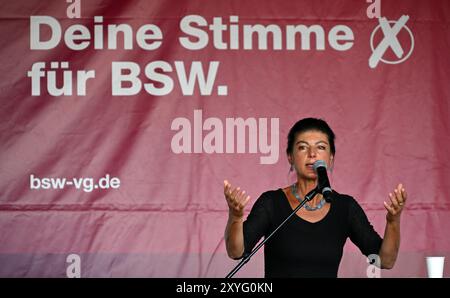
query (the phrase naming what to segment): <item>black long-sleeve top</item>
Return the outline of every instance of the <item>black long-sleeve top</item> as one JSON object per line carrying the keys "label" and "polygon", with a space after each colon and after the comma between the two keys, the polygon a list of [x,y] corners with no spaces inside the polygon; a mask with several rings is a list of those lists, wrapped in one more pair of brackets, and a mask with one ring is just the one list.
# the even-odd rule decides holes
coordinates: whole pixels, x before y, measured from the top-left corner
{"label": "black long-sleeve top", "polygon": [[[265,270],[265,277],[337,277],[338,269],[342,256],[345,242],[348,236],[364,255],[378,254],[383,240],[374,229],[360,205],[350,196],[333,192],[330,209],[323,219],[314,223],[309,222],[296,215],[292,216],[286,224],[266,243],[264,248]],[[249,253],[262,237],[267,237],[293,210],[285,194],[282,189],[264,192],[254,204],[243,226],[245,253]]]}

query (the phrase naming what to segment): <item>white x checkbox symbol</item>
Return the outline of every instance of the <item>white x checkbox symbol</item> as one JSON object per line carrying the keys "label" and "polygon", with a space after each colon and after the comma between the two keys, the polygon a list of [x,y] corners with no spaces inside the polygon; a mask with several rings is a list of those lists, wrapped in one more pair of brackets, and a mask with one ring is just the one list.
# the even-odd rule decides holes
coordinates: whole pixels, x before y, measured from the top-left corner
{"label": "white x checkbox symbol", "polygon": [[375,68],[381,59],[388,48],[391,47],[397,57],[400,58],[402,57],[404,52],[396,36],[405,25],[409,18],[407,15],[403,15],[395,24],[393,27],[390,27],[389,23],[385,17],[378,19],[384,35],[384,39],[380,42],[378,46],[373,52],[369,60],[369,65],[371,68]]}

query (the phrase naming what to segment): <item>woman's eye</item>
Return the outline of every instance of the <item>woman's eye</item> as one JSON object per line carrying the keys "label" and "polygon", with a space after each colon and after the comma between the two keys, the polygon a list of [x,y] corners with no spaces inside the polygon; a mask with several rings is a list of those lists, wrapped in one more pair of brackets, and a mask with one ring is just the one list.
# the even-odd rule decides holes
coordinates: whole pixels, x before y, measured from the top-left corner
{"label": "woman's eye", "polygon": [[321,150],[325,150],[327,148],[324,146],[319,146],[318,148]]}

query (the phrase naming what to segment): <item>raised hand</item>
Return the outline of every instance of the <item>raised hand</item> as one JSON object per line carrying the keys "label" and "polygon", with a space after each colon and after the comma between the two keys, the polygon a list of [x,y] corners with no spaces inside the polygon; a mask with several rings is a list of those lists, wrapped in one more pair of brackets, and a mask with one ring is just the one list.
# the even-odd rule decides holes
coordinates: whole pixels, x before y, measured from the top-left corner
{"label": "raised hand", "polygon": [[238,187],[233,189],[230,183],[226,179],[224,182],[224,193],[229,209],[229,215],[234,218],[239,219],[243,218],[244,214],[244,209],[250,199],[250,196],[246,194],[246,192],[242,190]]}
{"label": "raised hand", "polygon": [[395,221],[399,221],[401,213],[405,205],[405,203],[407,199],[407,194],[402,184],[398,184],[397,188],[395,189],[393,193],[389,193],[389,197],[390,203],[384,202],[385,207],[388,212],[386,216],[387,221],[391,222]]}

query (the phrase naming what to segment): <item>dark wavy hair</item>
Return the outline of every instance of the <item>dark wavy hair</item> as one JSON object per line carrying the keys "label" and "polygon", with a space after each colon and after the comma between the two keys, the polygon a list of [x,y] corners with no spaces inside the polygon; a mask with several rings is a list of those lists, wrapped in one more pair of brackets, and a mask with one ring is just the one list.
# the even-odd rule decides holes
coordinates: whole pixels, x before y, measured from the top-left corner
{"label": "dark wavy hair", "polygon": [[287,141],[287,147],[286,152],[289,156],[293,151],[294,143],[297,135],[304,132],[309,131],[318,131],[323,133],[327,135],[330,146],[330,149],[333,156],[335,155],[335,134],[329,126],[324,120],[315,118],[304,118],[295,123],[291,128],[288,134]]}

